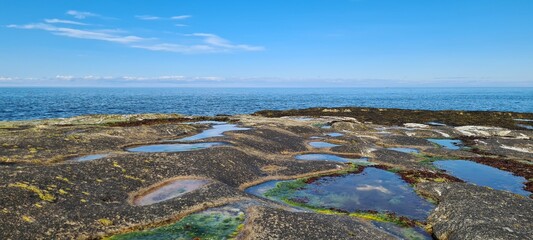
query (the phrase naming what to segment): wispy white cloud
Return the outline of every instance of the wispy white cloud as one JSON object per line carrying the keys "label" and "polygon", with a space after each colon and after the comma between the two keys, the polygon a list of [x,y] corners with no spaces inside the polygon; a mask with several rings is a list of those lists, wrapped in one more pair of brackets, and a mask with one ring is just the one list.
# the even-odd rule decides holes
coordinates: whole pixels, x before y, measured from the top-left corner
{"label": "wispy white cloud", "polygon": [[144,87],[177,86],[222,86],[241,87],[245,86],[254,87],[266,86],[287,87],[300,87],[304,85],[311,87],[323,87],[327,86],[344,87],[381,87],[385,86],[390,87],[448,87],[452,86],[469,87],[476,87],[485,86],[489,84],[494,86],[531,87],[533,83],[529,80],[516,80],[512,81],[492,79],[487,79],[486,81],[464,80],[458,80],[447,82],[437,80],[425,81],[398,79],[364,78],[342,78],[290,77],[231,77],[209,76],[166,75],[158,76],[137,76],[133,75],[115,76],[83,75],[58,74],[58,75],[46,77],[30,77],[0,76],[0,86],[122,86],[140,86]]}
{"label": "wispy white cloud", "polygon": [[93,13],[89,12],[85,12],[73,10],[70,10],[65,13],[68,15],[70,15],[74,17],[75,18],[80,19],[84,19],[90,17],[101,17],[100,15]]}
{"label": "wispy white cloud", "polygon": [[56,75],[55,78],[56,80],[69,81],[73,80],[76,77],[69,75]]}
{"label": "wispy white cloud", "polygon": [[203,42],[204,42],[210,46],[215,47],[221,50],[231,50],[256,51],[260,51],[264,50],[264,47],[260,46],[255,46],[240,44],[233,44],[229,41],[217,35],[209,33],[192,33],[194,34],[190,34],[187,36],[199,37],[203,38]]}
{"label": "wispy white cloud", "polygon": [[53,23],[65,24],[80,25],[85,26],[90,25],[85,23],[75,21],[59,19],[46,19],[44,21],[47,23],[55,24]]}
{"label": "wispy white cloud", "polygon": [[185,35],[189,37],[198,37],[202,38],[202,44],[188,45],[167,43],[147,44],[138,44],[132,45],[132,47],[150,50],[155,51],[159,51],[181,53],[188,54],[211,53],[229,52],[238,51],[262,51],[266,49],[261,46],[255,46],[240,44],[234,44],[227,40],[219,36],[214,34],[204,33],[194,33]]}
{"label": "wispy white cloud", "polygon": [[44,77],[26,77],[0,76],[0,86],[183,86],[199,84],[222,83],[227,79],[222,77],[212,76],[196,76],[174,75],[150,76],[133,76],[129,75],[121,76],[115,76],[83,75],[57,74],[59,75]]}
{"label": "wispy white cloud", "polygon": [[190,15],[183,15],[168,17],[164,17],[149,15],[137,15],[135,16],[137,19],[149,21],[158,20],[182,20],[187,19],[193,17]]}
{"label": "wispy white cloud", "polygon": [[48,24],[40,23],[35,24],[17,25],[8,25],[7,27],[11,28],[26,29],[35,29],[47,31],[52,33],[56,35],[70,37],[75,38],[97,40],[119,43],[124,44],[142,41],[146,39],[136,36],[127,36],[112,34],[104,31],[92,30],[84,30],[72,28],[58,27]]}
{"label": "wispy white cloud", "polygon": [[[244,51],[261,51],[265,49],[264,47],[244,44],[236,44],[215,34],[209,33],[196,33],[180,35],[181,37],[171,42],[167,41],[162,41],[157,38],[142,37],[129,34],[128,32],[120,29],[94,29],[94,26],[80,22],[53,18],[55,19],[45,19],[44,22],[27,24],[21,25],[13,24],[6,26],[9,28],[32,30],[43,30],[55,35],[74,38],[104,41],[122,44],[129,47],[149,50],[154,51],[169,52],[187,54],[218,53]],[[80,19],[91,17],[101,17],[100,15],[88,12],[82,12],[71,10],[66,13]],[[157,20],[161,17],[147,15],[138,15],[137,18],[145,20]],[[173,16],[172,19],[185,19],[191,17],[190,15]],[[176,26],[187,26],[183,24],[176,24]],[[64,24],[72,25],[65,27]]]}
{"label": "wispy white cloud", "polygon": [[212,46],[204,45],[185,45],[181,44],[163,43],[159,43],[155,44],[133,45],[131,47],[156,51],[170,52],[179,53],[191,54],[198,53],[211,53],[216,52],[217,49]]}
{"label": "wispy white cloud", "polygon": [[180,16],[175,16],[171,17],[171,19],[176,20],[180,20],[187,19],[193,17],[190,15],[178,15]]}
{"label": "wispy white cloud", "polygon": [[174,75],[152,76],[106,76],[88,75],[84,76],[62,75],[56,75],[55,77],[47,78],[45,79],[47,80],[72,81],[101,81],[105,80],[122,81],[147,82],[168,81],[183,82],[206,81],[221,81],[226,79],[222,77],[210,76],[194,76]]}
{"label": "wispy white cloud", "polygon": [[159,20],[162,18],[160,17],[148,15],[138,15],[134,17],[138,18],[136,19],[145,20],[149,20],[147,21],[154,20]]}
{"label": "wispy white cloud", "polygon": [[189,25],[183,24],[175,24],[176,27],[185,27]]}

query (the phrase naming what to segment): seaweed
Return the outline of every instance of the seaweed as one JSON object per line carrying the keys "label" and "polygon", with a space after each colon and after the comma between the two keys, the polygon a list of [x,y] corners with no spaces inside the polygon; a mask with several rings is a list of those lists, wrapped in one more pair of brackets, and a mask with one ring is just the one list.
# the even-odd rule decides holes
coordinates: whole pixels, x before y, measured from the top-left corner
{"label": "seaweed", "polygon": [[236,237],[240,229],[242,229],[244,220],[244,214],[242,213],[235,215],[222,212],[213,212],[207,211],[190,215],[173,224],[156,228],[143,231],[127,233],[126,234],[116,235],[109,238],[111,240],[138,239],[221,239],[231,239]]}

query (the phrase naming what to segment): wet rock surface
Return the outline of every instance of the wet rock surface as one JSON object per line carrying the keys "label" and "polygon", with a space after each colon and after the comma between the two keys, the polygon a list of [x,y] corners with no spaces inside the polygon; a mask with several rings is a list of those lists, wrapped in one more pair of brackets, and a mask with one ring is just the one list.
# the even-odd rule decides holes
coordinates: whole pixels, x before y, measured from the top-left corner
{"label": "wet rock surface", "polygon": [[324,215],[301,212],[291,212],[277,209],[261,207],[257,207],[250,210],[251,213],[243,234],[248,239],[343,239],[395,239],[395,238],[373,227],[369,224],[353,218],[328,215]]}
{"label": "wet rock surface", "polygon": [[[451,111],[438,112],[389,109],[351,108],[320,109],[260,112],[256,114],[212,118],[157,114],[80,116],[75,118],[17,122],[0,122],[0,239],[33,239],[40,238],[71,239],[94,239],[165,226],[207,209],[213,209],[240,201],[254,199],[251,205],[242,209],[245,224],[237,229],[237,239],[388,239],[393,237],[369,222],[374,216],[395,226],[407,223],[386,215],[349,215],[318,212],[300,212],[290,207],[246,193],[244,189],[272,180],[287,180],[341,174],[360,165],[372,164],[377,168],[396,174],[425,196],[438,200],[437,208],[426,221],[436,239],[527,239],[531,235],[532,198],[457,182],[462,181],[434,167],[433,162],[446,159],[464,159],[510,172],[525,179],[525,190],[531,192],[533,187],[533,157],[531,153],[533,131],[517,127],[514,119],[533,119],[530,113],[469,112]],[[134,199],[165,183],[177,179],[203,179],[206,184],[149,205],[135,206]],[[206,144],[222,142],[227,144],[177,152],[127,152],[129,148],[162,144]],[[351,159],[367,157],[366,161],[308,161],[295,158],[307,154],[329,154]],[[179,141],[203,133],[222,121],[232,124],[232,130],[184,142]],[[465,144],[461,149],[451,150],[429,142],[427,138],[460,139]],[[313,148],[308,142],[328,142],[339,146],[328,148]],[[416,148],[419,153],[404,153],[386,148]],[[79,162],[76,158],[99,155]],[[327,136],[333,132],[339,132],[344,135]],[[465,125],[480,125],[476,127],[459,128]],[[432,121],[447,125],[425,124]]]}
{"label": "wet rock surface", "polygon": [[471,111],[438,111],[416,110],[394,109],[370,108],[341,107],[339,108],[313,108],[298,110],[289,110],[283,111],[265,110],[254,113],[260,116],[274,117],[291,116],[310,116],[314,117],[321,116],[331,116],[352,117],[362,122],[371,122],[377,124],[399,126],[406,123],[418,123],[437,122],[452,126],[463,126],[468,125],[489,126],[502,127],[512,129],[523,129],[516,126],[516,119],[533,119],[533,113],[497,112]]}
{"label": "wet rock surface", "polygon": [[432,228],[434,236],[439,239],[533,239],[533,202],[529,199],[514,194],[462,183],[441,184],[429,183],[425,183],[417,185],[417,190],[438,200],[438,206],[428,219],[428,225]]}

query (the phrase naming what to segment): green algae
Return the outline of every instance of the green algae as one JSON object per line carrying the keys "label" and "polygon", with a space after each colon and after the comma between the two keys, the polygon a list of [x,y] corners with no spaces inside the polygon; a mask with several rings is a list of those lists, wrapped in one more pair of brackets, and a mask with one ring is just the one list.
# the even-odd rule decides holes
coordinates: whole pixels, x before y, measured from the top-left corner
{"label": "green algae", "polygon": [[272,198],[286,202],[292,204],[290,205],[297,204],[298,203],[292,203],[292,202],[288,200],[291,196],[293,196],[296,191],[306,186],[307,185],[306,180],[307,182],[309,178],[305,178],[303,179],[296,179],[298,180],[280,182],[276,184],[276,187],[269,190],[263,195],[268,198]]}
{"label": "green algae", "polygon": [[[329,188],[323,189],[316,188],[309,192],[310,185],[327,185],[329,181],[338,181],[335,179],[347,176],[340,174],[338,175],[326,175],[329,180],[324,181],[324,176],[320,177],[312,177],[286,181],[271,181],[248,189],[247,192],[256,195],[265,197],[271,200],[284,203],[290,206],[302,209],[306,209],[319,214],[347,216],[366,220],[389,234],[402,239],[432,239],[430,235],[424,231],[425,224],[424,223],[425,218],[418,218],[412,219],[404,214],[399,214],[389,210],[380,211],[366,209],[350,209],[340,203],[348,203],[352,201],[354,196],[347,192],[334,194],[325,192]],[[414,200],[407,197],[398,195],[389,199],[389,202],[393,205],[404,205],[405,201]],[[357,191],[357,184],[348,184],[346,190],[353,188],[353,191]],[[326,198],[328,203],[335,203],[324,205],[321,199]],[[375,204],[379,205],[381,201],[376,198]],[[390,194],[395,195],[395,190],[388,188],[393,192]],[[358,174],[365,174],[364,171]]]}
{"label": "green algae", "polygon": [[413,225],[416,221],[411,220],[424,220],[434,206],[421,198],[410,188],[408,184],[395,174],[383,170],[372,168],[366,168],[363,172],[356,174],[338,174],[320,177],[314,177],[278,182],[266,191],[253,193],[251,188],[252,195],[258,193],[272,200],[285,203],[292,206],[308,209],[323,214],[343,214],[375,221],[392,222],[401,225]]}
{"label": "green algae", "polygon": [[244,217],[244,213],[238,209],[232,208],[218,208],[190,215],[173,224],[156,228],[143,231],[127,233],[113,236],[107,239],[115,240],[148,239],[201,239],[205,240],[214,239],[234,239],[238,234],[239,230],[243,227]]}

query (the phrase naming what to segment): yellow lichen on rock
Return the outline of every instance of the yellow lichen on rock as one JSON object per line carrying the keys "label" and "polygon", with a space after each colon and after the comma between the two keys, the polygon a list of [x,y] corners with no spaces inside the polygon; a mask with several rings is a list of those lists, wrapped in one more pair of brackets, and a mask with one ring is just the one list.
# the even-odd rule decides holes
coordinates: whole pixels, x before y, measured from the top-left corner
{"label": "yellow lichen on rock", "polygon": [[142,182],[146,181],[144,180],[130,175],[124,175],[125,178],[135,180]]}
{"label": "yellow lichen on rock", "polygon": [[30,223],[36,222],[35,221],[35,219],[29,216],[23,215],[25,216],[22,216],[23,221]]}
{"label": "yellow lichen on rock", "polygon": [[70,180],[62,176],[56,176],[56,179],[66,182],[71,184],[71,182],[69,181]]}
{"label": "yellow lichen on rock", "polygon": [[31,185],[26,183],[18,182],[15,183],[7,185],[10,187],[15,187],[30,191],[36,193],[39,197],[41,199],[45,201],[52,202],[56,200],[56,197],[45,190],[42,190],[36,186]]}
{"label": "yellow lichen on rock", "polygon": [[108,226],[113,225],[113,221],[110,220],[106,218],[104,218],[96,220],[102,225],[104,226]]}
{"label": "yellow lichen on rock", "polygon": [[113,163],[113,167],[121,169],[121,170],[124,174],[126,171],[122,166],[117,163],[119,162],[114,161]]}

